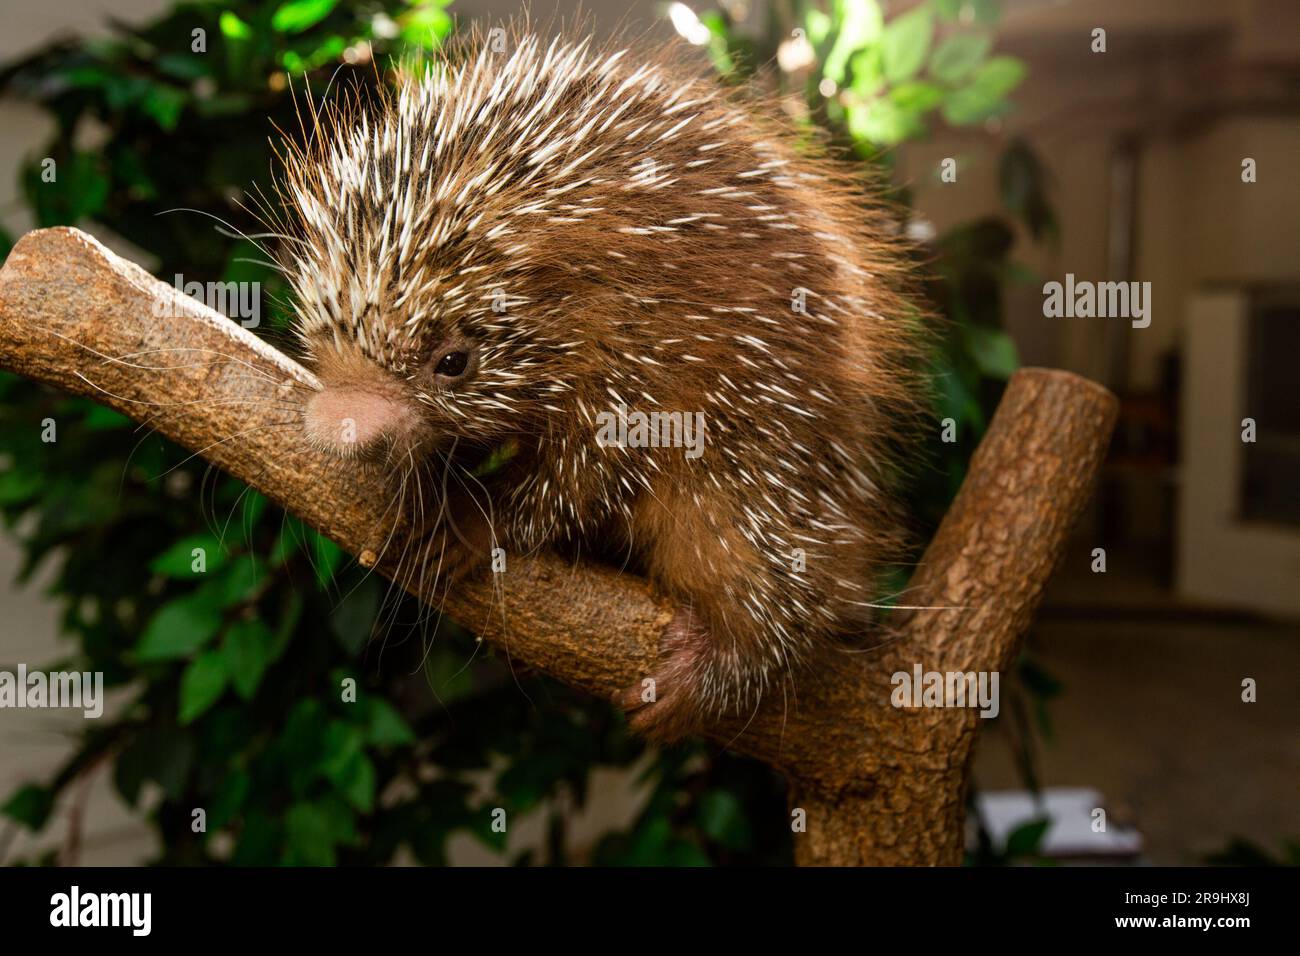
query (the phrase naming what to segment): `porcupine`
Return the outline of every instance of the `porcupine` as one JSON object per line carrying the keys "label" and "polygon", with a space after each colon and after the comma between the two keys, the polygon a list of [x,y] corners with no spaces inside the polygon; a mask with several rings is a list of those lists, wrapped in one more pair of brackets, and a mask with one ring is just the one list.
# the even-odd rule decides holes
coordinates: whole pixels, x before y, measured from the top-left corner
{"label": "porcupine", "polygon": [[[679,608],[662,634],[658,668],[617,697],[635,730],[670,742],[729,715],[744,717],[832,639],[868,618],[878,571],[899,547],[901,522],[889,491],[899,426],[917,410],[917,322],[906,289],[907,264],[892,211],[768,104],[707,77],[674,44],[631,52],[521,33],[503,50],[448,52],[424,71],[408,71],[376,107],[354,103],[319,122],[310,145],[290,151],[281,192],[293,223],[281,258],[297,299],[299,337],[323,387],[305,407],[305,430],[315,444],[340,456],[360,455],[394,470],[427,462],[443,479],[426,528],[424,566],[447,588],[485,570],[493,547],[517,554],[557,544],[617,544]],[[601,412],[703,412],[706,442],[699,458],[672,447],[620,447],[597,441]],[[469,474],[474,463],[505,444],[515,452],[504,467],[481,482]]]}

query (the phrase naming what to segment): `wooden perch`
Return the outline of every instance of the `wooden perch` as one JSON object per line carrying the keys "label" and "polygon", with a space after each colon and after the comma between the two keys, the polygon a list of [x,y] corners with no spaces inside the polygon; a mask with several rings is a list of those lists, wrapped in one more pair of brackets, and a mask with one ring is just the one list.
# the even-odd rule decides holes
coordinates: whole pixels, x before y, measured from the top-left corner
{"label": "wooden perch", "polygon": [[[816,664],[788,700],[773,694],[753,719],[714,729],[712,740],[780,768],[790,782],[790,808],[806,812],[806,832],[795,831],[796,856],[801,864],[958,864],[963,852],[963,801],[979,716],[974,708],[899,708],[891,705],[891,676],[900,671],[1001,671],[1010,665],[1096,477],[1114,423],[1117,401],[1104,388],[1067,372],[1026,368],[1013,377],[958,496],[926,552],[905,603],[954,609],[907,612],[888,633],[863,637],[866,650],[835,652]],[[0,367],[101,401],[206,457],[329,536],[367,565],[402,550],[401,527],[390,545],[382,478],[313,451],[293,426],[295,390],[314,384],[311,374],[234,322],[198,304],[73,228],[53,228],[24,235],[0,272]],[[554,556],[510,557],[507,573],[460,590],[446,601],[445,611],[518,660],[593,694],[607,697],[650,672],[660,633],[673,608],[637,577],[589,564],[572,565]]]}

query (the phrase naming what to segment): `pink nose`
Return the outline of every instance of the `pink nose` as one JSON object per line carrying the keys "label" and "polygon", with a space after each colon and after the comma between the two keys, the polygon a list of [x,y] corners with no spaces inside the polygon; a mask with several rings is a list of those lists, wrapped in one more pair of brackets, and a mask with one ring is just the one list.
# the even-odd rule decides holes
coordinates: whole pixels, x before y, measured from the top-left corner
{"label": "pink nose", "polygon": [[334,387],[319,392],[308,402],[305,412],[306,430],[310,438],[320,446],[343,457],[361,455],[374,450],[396,431],[404,416],[404,409],[399,403],[369,391],[346,387]]}

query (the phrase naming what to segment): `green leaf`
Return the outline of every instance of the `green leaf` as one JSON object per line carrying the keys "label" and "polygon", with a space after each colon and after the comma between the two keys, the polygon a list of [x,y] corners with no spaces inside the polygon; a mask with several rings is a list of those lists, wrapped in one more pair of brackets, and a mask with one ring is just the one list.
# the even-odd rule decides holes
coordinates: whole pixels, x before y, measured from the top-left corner
{"label": "green leaf", "polygon": [[243,94],[234,94],[220,93],[210,97],[197,99],[194,105],[197,114],[202,117],[218,117],[239,115],[248,112],[252,107],[253,100],[248,96]]}
{"label": "green leaf", "polygon": [[230,681],[241,698],[248,700],[254,695],[270,662],[270,654],[275,641],[274,635],[264,623],[255,619],[243,619],[235,622],[227,629],[222,648]]}
{"label": "green leaf", "polygon": [[253,811],[245,815],[239,841],[231,858],[231,863],[236,866],[268,866],[278,862],[284,862],[287,855],[279,853],[280,835],[284,831],[279,816],[273,819],[263,812]]}
{"label": "green leaf", "polygon": [[884,77],[881,50],[877,45],[853,54],[849,64],[850,88],[861,98],[874,97],[884,85]]}
{"label": "green leaf", "polygon": [[1005,852],[1007,857],[1021,857],[1036,854],[1042,839],[1051,825],[1051,821],[1047,819],[1040,819],[1023,824],[1015,829],[1008,837]]}
{"label": "green leaf", "polygon": [[319,771],[330,780],[340,776],[350,764],[355,755],[362,753],[364,742],[361,731],[356,727],[338,720],[331,720],[326,726],[323,738],[322,753],[318,766]]}
{"label": "green leaf", "polygon": [[143,783],[148,780],[158,783],[169,797],[176,800],[184,791],[193,763],[195,749],[193,739],[168,721],[167,725],[147,727],[127,747],[118,759],[114,771],[116,786],[128,803],[135,805]]}
{"label": "green leaf", "polygon": [[111,190],[111,185],[100,156],[90,152],[77,152],[69,158],[60,160],[54,168],[55,178],[53,182],[45,182],[42,178],[43,166],[33,163],[24,169],[24,183],[28,198],[36,212],[39,225],[46,226],[72,224],[94,216],[104,208]]}
{"label": "green leaf", "polygon": [[220,650],[210,650],[200,655],[188,665],[182,674],[180,684],[179,721],[182,725],[189,724],[209,709],[221,696],[226,686],[228,678],[225,656]]}
{"label": "green leaf", "polygon": [[236,768],[226,775],[217,786],[210,801],[208,817],[208,825],[211,830],[219,829],[231,821],[243,806],[251,790],[251,778],[247,771]]}
{"label": "green leaf", "polygon": [[622,863],[628,865],[709,866],[711,861],[701,848],[676,836],[669,821],[661,815],[642,819],[637,827]]}
{"label": "green leaf", "polygon": [[919,116],[938,106],[946,95],[944,90],[933,84],[916,81],[910,81],[897,86],[890,91],[889,96],[892,102],[903,111]]}
{"label": "green leaf", "polygon": [[302,547],[303,537],[307,532],[297,519],[287,518],[284,522],[267,558],[272,567],[278,567],[295,555]]}
{"label": "green leaf", "polygon": [[993,378],[1005,380],[1019,367],[1019,359],[1017,349],[1014,342],[1008,334],[1003,331],[982,326],[967,326],[964,330],[968,351],[983,375]]}
{"label": "green leaf", "polygon": [[[504,831],[494,827],[497,807],[489,806],[479,807],[468,822],[468,830],[486,848],[497,853],[503,853],[506,849],[508,834]],[[507,815],[507,827],[511,816]]]}
{"label": "green leaf", "polygon": [[[202,533],[183,538],[175,543],[150,563],[150,571],[171,578],[189,579],[199,577],[201,573],[213,572],[221,568],[226,562],[227,554],[213,534]],[[204,572],[196,572],[193,567],[196,560],[195,550],[203,551]]]}
{"label": "green leaf", "polygon": [[464,653],[451,642],[436,642],[425,658],[424,672],[429,687],[444,706],[472,695],[474,691],[474,673],[466,664]]}
{"label": "green leaf", "polygon": [[851,56],[879,39],[883,28],[883,19],[879,4],[874,0],[837,0],[835,7],[835,19],[839,24],[839,29],[830,51],[827,55],[823,67],[823,74],[843,87],[847,65]]}
{"label": "green leaf", "polygon": [[275,748],[275,762],[287,780],[292,793],[305,794],[322,775],[321,770],[325,734],[329,725],[319,701],[310,696],[297,701],[289,715],[283,722]]}
{"label": "green leaf", "polygon": [[919,120],[915,115],[901,109],[891,99],[881,98],[855,107],[849,113],[849,129],[854,136],[880,146],[896,145],[919,130]]}
{"label": "green leaf", "polygon": [[666,844],[663,851],[663,865],[674,867],[708,867],[712,865],[712,861],[704,850],[692,841],[679,838],[675,838]]}
{"label": "green leaf", "polygon": [[1064,689],[1062,682],[1031,657],[1022,657],[1017,666],[1017,674],[1023,684],[1030,693],[1041,698],[1052,698],[1060,695]]}
{"label": "green leaf", "polygon": [[127,112],[138,105],[148,89],[149,81],[146,77],[126,74],[110,74],[106,78],[102,88],[108,107],[115,112]]}
{"label": "green leaf", "polygon": [[223,35],[229,38],[242,40],[250,38],[253,32],[251,27],[231,11],[223,11],[219,18],[219,26]]}
{"label": "green leaf", "polygon": [[823,11],[814,7],[809,7],[805,15],[805,25],[809,41],[815,47],[819,46],[829,37],[833,24],[832,18]]}
{"label": "green leaf", "polygon": [[358,653],[370,637],[375,626],[381,594],[378,582],[372,574],[346,594],[331,615],[331,627],[340,645],[350,656]]}
{"label": "green leaf", "polygon": [[960,369],[950,366],[934,376],[934,381],[938,391],[938,399],[936,413],[938,419],[951,418],[957,423],[959,439],[969,429],[979,432],[984,426],[984,417],[980,406]]}
{"label": "green leaf", "polygon": [[326,795],[314,803],[329,829],[331,839],[337,844],[354,844],[357,840],[356,816],[353,810],[343,801],[332,795]]}
{"label": "green leaf", "polygon": [[923,4],[891,21],[884,29],[882,48],[885,77],[892,85],[911,78],[919,71],[924,62],[930,45],[933,28],[933,15],[928,5]]}
{"label": "green leaf", "polygon": [[714,789],[703,793],[697,806],[697,822],[705,834],[727,849],[739,851],[749,849],[752,843],[752,834],[748,818],[743,804],[734,794],[724,790]]}
{"label": "green leaf", "polygon": [[363,754],[358,754],[349,765],[341,780],[334,782],[343,796],[358,812],[367,813],[373,810],[377,783],[377,774],[373,763]]}
{"label": "green leaf", "polygon": [[35,471],[27,472],[15,468],[0,473],[0,505],[11,505],[23,503],[38,497],[47,486],[47,481]]}
{"label": "green leaf", "polygon": [[929,71],[936,79],[949,84],[958,83],[971,73],[983,60],[992,46],[992,40],[989,36],[981,34],[958,34],[948,38],[937,48],[929,64]]}
{"label": "green leaf", "polygon": [[327,728],[324,740],[324,753],[318,765],[319,772],[333,783],[338,792],[354,807],[361,812],[369,812],[373,807],[377,780],[377,776],[374,766],[364,753],[364,741],[360,729],[338,721],[332,721]]}
{"label": "green leaf", "polygon": [[968,85],[952,92],[944,105],[944,115],[946,120],[955,125],[964,125],[979,122],[1005,111],[1009,107],[1004,98],[1023,79],[1025,68],[1021,62],[1011,57],[996,57],[983,64],[973,74]]}
{"label": "green leaf", "polygon": [[303,56],[292,50],[286,51],[280,59],[284,68],[293,72],[310,71],[330,62],[336,61],[347,47],[347,42],[342,36],[329,36]]}
{"label": "green leaf", "polygon": [[302,596],[295,592],[291,592],[283,606],[279,622],[275,632],[275,639],[269,654],[269,660],[272,664],[279,659],[287,649],[293,638],[296,628],[301,617],[304,602]]}
{"label": "green leaf", "polygon": [[302,32],[319,22],[331,13],[338,4],[338,0],[291,0],[278,8],[271,20],[273,28],[280,32]]}
{"label": "green leaf", "polygon": [[291,807],[285,817],[285,829],[288,846],[285,862],[294,865],[321,866],[333,866],[336,861],[331,822],[328,816],[312,803],[299,803]]}
{"label": "green leaf", "polygon": [[205,54],[185,53],[165,53],[155,58],[153,62],[154,67],[160,72],[171,77],[189,82],[209,74],[209,62]]}
{"label": "green leaf", "polygon": [[[1058,231],[1055,213],[1047,196],[1048,176],[1040,160],[1030,145],[1022,139],[1016,137],[1004,150],[999,163],[999,175],[1003,203],[1006,208],[1024,221],[1035,240],[1055,237]],[[1029,284],[1041,281],[1027,269],[1014,270],[1014,264],[1008,263],[1007,281]]]}
{"label": "green leaf", "polygon": [[971,83],[985,91],[988,95],[999,98],[1005,97],[1021,82],[1026,72],[1024,64],[1014,57],[1000,56],[992,59],[982,65],[973,75]]}
{"label": "green leaf", "polygon": [[422,47],[433,47],[450,33],[452,28],[452,18],[443,8],[444,4],[440,2],[425,2],[396,18],[400,29],[399,37],[406,43]]}
{"label": "green leaf", "polygon": [[495,789],[511,808],[513,812],[523,812],[532,809],[546,796],[563,777],[568,768],[567,762],[562,754],[551,752],[517,753],[495,781]]}
{"label": "green leaf", "polygon": [[54,806],[55,793],[47,788],[33,784],[26,784],[17,789],[0,808],[0,813],[23,825],[33,832],[40,830],[45,824]]}
{"label": "green leaf", "polygon": [[144,95],[140,105],[143,111],[157,122],[160,128],[169,132],[176,128],[188,96],[185,91],[168,86],[156,84],[150,87]]}
{"label": "green leaf", "polygon": [[266,567],[251,555],[243,555],[239,559],[228,564],[204,587],[205,592],[211,594],[213,600],[224,606],[235,604],[251,599],[265,581],[267,573]]}
{"label": "green leaf", "polygon": [[988,26],[996,24],[1000,18],[1001,12],[1001,0],[969,0],[977,23]]}
{"label": "green leaf", "polygon": [[388,701],[376,697],[369,700],[365,737],[366,743],[375,746],[401,746],[415,743],[416,736],[405,720]]}
{"label": "green leaf", "polygon": [[951,92],[944,104],[943,114],[946,121],[954,126],[968,125],[980,122],[995,115],[1004,105],[999,97],[993,96],[976,86],[971,86]]}
{"label": "green leaf", "polygon": [[320,590],[328,590],[334,579],[334,573],[343,560],[344,553],[340,547],[330,539],[316,532],[308,532],[312,536],[308,539],[312,544],[312,562]]}
{"label": "green leaf", "polygon": [[170,602],[162,607],[149,622],[135,650],[137,657],[144,662],[169,660],[186,657],[205,645],[217,632],[221,624],[220,607],[207,595],[197,592]]}
{"label": "green leaf", "polygon": [[57,71],[55,75],[70,87],[84,89],[98,89],[107,88],[116,78],[108,71],[96,66],[75,66],[69,69]]}
{"label": "green leaf", "polygon": [[338,0],[290,0],[288,4],[283,4],[270,19],[270,24],[281,33],[301,33],[325,19],[338,5]]}
{"label": "green leaf", "polygon": [[[242,534],[249,535],[256,529],[269,504],[269,500],[264,496],[256,491],[246,490],[241,497],[242,504],[239,509],[240,513],[236,516],[232,516]],[[226,281],[230,281],[228,277]]]}

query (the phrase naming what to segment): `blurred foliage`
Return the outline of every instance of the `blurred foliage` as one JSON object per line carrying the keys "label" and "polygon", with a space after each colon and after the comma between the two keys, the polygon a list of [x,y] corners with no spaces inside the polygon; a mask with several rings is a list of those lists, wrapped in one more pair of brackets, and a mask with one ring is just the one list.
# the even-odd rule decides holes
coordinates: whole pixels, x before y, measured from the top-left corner
{"label": "blurred foliage", "polygon": [[1040,849],[1043,840],[1052,825],[1050,819],[1043,817],[1028,820],[1013,829],[1000,846],[994,844],[984,824],[972,806],[968,805],[968,811],[977,821],[977,835],[975,848],[967,854],[967,865],[982,866],[1053,865],[1051,861],[1041,856]]}
{"label": "blurred foliage", "polygon": [[1210,866],[1265,866],[1269,867],[1282,866],[1294,867],[1300,865],[1300,839],[1284,839],[1276,853],[1240,836],[1232,838],[1223,849],[1207,855],[1202,862]]}
{"label": "blurred foliage", "polygon": [[[75,753],[52,778],[20,788],[0,808],[13,823],[41,831],[59,797],[88,775],[109,771],[117,790],[159,833],[158,863],[387,863],[400,850],[427,864],[443,863],[451,836],[469,833],[493,853],[507,852],[492,811],[504,808],[510,830],[532,816],[541,836],[536,849],[506,857],[520,864],[566,864],[571,810],[584,806],[596,767],[635,768],[646,802],[627,828],[602,835],[590,858],[600,864],[786,864],[791,858],[782,783],[769,769],[697,745],[659,754],[630,738],[610,706],[509,666],[460,628],[388,589],[332,544],[242,485],[118,413],[0,374],[0,516],[25,555],[21,580],[41,580],[58,605],[69,652],[50,668],[102,671],[119,707],[86,728]],[[453,27],[442,0],[232,0],[182,4],[142,27],[115,23],[109,38],[59,41],[0,71],[0,90],[40,105],[56,124],[49,141],[23,168],[24,197],[38,226],[93,223],[131,243],[159,276],[201,281],[259,281],[266,293],[261,333],[277,338],[287,322],[287,289],[241,232],[258,228],[242,203],[255,188],[270,196],[271,140],[298,127],[296,104],[317,103],[341,86],[373,86],[387,58],[439,43]],[[757,36],[715,11],[702,16],[712,57],[732,77],[771,78],[784,90],[798,77],[809,124],[868,163],[889,166],[889,147],[922,135],[934,121],[962,125],[996,120],[1024,70],[1014,59],[990,55],[997,4],[989,0],[934,0],[887,22],[874,0],[838,0],[780,5]],[[960,437],[918,482],[916,510],[929,525],[943,512],[1017,355],[1000,327],[1002,288],[1019,274],[1009,259],[1015,219],[1041,239],[1055,230],[1033,153],[1014,142],[1001,156],[1000,175],[1008,216],[973,222],[936,239],[925,252],[931,298],[947,319],[935,356],[939,418],[953,417]],[[760,69],[798,27],[812,46],[813,65],[789,74]],[[206,833],[192,830],[196,808],[206,812]],[[356,703],[343,700],[347,680],[356,681]],[[53,420],[57,441],[41,440]]]}

